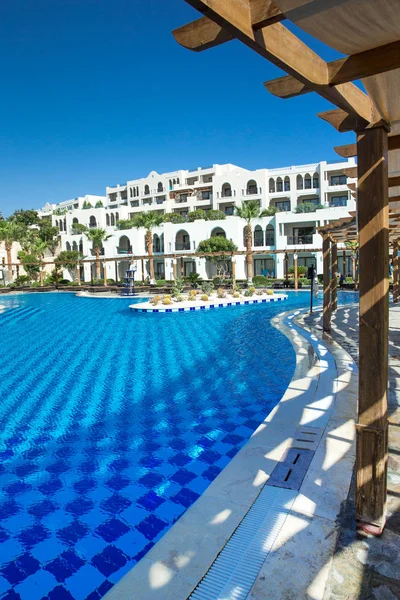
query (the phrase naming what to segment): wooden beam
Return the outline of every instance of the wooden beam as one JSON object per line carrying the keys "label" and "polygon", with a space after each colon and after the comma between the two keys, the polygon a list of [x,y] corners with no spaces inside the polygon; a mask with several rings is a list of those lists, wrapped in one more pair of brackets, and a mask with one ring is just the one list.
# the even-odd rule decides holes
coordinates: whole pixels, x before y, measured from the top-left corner
{"label": "wooden beam", "polygon": [[393,242],[392,267],[393,265],[393,303],[398,303],[399,299],[399,262],[398,253],[399,251],[398,240]]}
{"label": "wooden beam", "polygon": [[349,144],[345,145],[339,146],[334,147],[334,151],[340,156],[344,158],[348,158],[357,156],[357,145],[355,144]]}
{"label": "wooden beam", "polygon": [[[396,69],[400,67],[400,41],[396,41],[389,44],[374,48],[369,50],[327,63],[328,71],[329,85],[334,86],[359,79]],[[291,76],[288,76],[265,82],[265,86],[270,93],[281,98],[288,98],[313,91],[307,87],[299,88],[297,80]]]}
{"label": "wooden beam", "polygon": [[357,138],[359,180],[357,209],[359,232],[359,257],[360,271],[359,278],[360,300],[359,333],[359,415],[357,429],[356,469],[357,473],[356,516],[359,527],[371,533],[380,534],[385,524],[386,490],[388,443],[387,418],[389,284],[389,218],[388,195],[388,136],[383,126],[367,130]]}
{"label": "wooden beam", "polygon": [[400,149],[400,135],[396,135],[392,136],[389,135],[388,140],[388,150],[391,151]]}
{"label": "wooden beam", "polygon": [[389,178],[389,187],[395,187],[400,186],[400,176],[394,176]]}
{"label": "wooden beam", "polygon": [[337,243],[333,241],[331,245],[332,272],[331,285],[332,310],[334,313],[337,309],[337,284],[338,262],[337,247]]}
{"label": "wooden beam", "polygon": [[351,167],[342,169],[342,173],[348,177],[348,178],[352,178],[357,179],[358,176],[357,171],[357,167],[355,166],[356,167]]}
{"label": "wooden beam", "polygon": [[322,248],[323,254],[323,331],[331,331],[331,282],[330,271],[331,267],[330,238],[329,233],[323,233],[323,244]]}
{"label": "wooden beam", "polygon": [[[333,88],[329,84],[328,64],[322,59],[289,30],[280,23],[275,23],[257,31],[252,28],[251,7],[250,0],[185,0],[189,4],[253,50],[306,85],[311,89],[340,108],[355,116],[359,116],[369,122],[373,119],[375,112],[374,106],[370,98],[356,86],[351,83],[345,83]],[[174,35],[179,43],[183,44],[178,30]],[[196,43],[192,40],[187,47],[193,49]]]}
{"label": "wooden beam", "polygon": [[284,15],[277,5],[271,0],[251,0],[251,17],[252,25],[255,30],[260,29],[271,24],[279,22],[285,19]]}
{"label": "wooden beam", "polygon": [[318,113],[317,112],[317,116],[331,124],[335,129],[341,133],[351,131],[362,131],[368,126],[368,122],[364,119],[353,115],[350,115],[345,111],[341,109],[334,109]]}
{"label": "wooden beam", "polygon": [[200,52],[220,45],[234,39],[234,36],[230,34],[217,24],[207,17],[203,17],[175,30],[173,34],[177,42],[182,46],[193,51]]}

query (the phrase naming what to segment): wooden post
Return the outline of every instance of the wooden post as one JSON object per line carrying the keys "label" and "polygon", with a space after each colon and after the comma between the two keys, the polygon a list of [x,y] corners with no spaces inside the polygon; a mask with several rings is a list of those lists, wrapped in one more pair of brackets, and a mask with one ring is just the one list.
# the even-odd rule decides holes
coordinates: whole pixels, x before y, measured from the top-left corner
{"label": "wooden post", "polygon": [[357,429],[356,467],[357,471],[356,516],[358,526],[364,530],[379,535],[384,528],[386,517],[388,434],[387,409],[388,365],[389,269],[388,150],[388,137],[383,125],[365,131],[357,136],[358,170],[358,196],[357,209],[359,233],[359,259],[360,263],[359,284],[360,293],[359,340],[359,415]]}
{"label": "wooden post", "polygon": [[298,290],[298,257],[297,253],[294,253],[294,289],[297,290]]}
{"label": "wooden post", "polygon": [[399,248],[397,240],[393,242],[393,253],[392,257],[393,269],[393,303],[397,303],[399,300],[399,268],[398,252]]}
{"label": "wooden post", "polygon": [[359,278],[358,274],[359,268],[359,255],[358,250],[355,250],[354,269],[355,272],[354,277],[354,289],[357,291],[359,288]]}
{"label": "wooden post", "polygon": [[103,276],[104,286],[107,287],[107,264],[105,260],[103,263]]}
{"label": "wooden post", "polygon": [[336,242],[332,241],[331,251],[332,255],[332,278],[331,282],[332,286],[331,292],[332,296],[332,311],[337,311],[337,279],[338,265],[337,246]]}
{"label": "wooden post", "polygon": [[231,260],[231,267],[232,277],[233,287],[235,287],[236,283],[236,260],[234,255],[232,253]]}
{"label": "wooden post", "polygon": [[330,253],[330,239],[328,234],[324,233],[323,236],[323,306],[323,331],[331,331],[331,287],[330,264],[331,260]]}
{"label": "wooden post", "polygon": [[288,263],[288,254],[289,253],[285,252],[284,262],[285,266],[285,279],[287,285],[288,283],[289,272]]}
{"label": "wooden post", "polygon": [[119,281],[118,261],[116,258],[114,262],[115,270],[115,281],[117,285]]}
{"label": "wooden post", "polygon": [[346,260],[346,250],[344,247],[343,252],[343,261],[342,266],[343,270],[343,274],[345,278],[347,277]]}
{"label": "wooden post", "polygon": [[81,269],[80,264],[78,261],[77,268],[77,280],[78,286],[81,286]]}
{"label": "wooden post", "polygon": [[177,278],[177,262],[176,255],[174,255],[173,258],[173,278],[175,282]]}
{"label": "wooden post", "polygon": [[142,278],[142,282],[143,284],[145,280],[144,269],[144,260],[145,259],[141,258],[141,264]]}

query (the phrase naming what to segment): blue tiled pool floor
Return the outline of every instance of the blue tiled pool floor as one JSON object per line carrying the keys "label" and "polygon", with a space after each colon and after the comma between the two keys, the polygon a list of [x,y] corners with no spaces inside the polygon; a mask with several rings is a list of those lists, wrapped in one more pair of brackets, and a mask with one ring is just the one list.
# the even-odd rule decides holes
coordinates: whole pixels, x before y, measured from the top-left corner
{"label": "blue tiled pool floor", "polygon": [[[1,403],[0,410],[0,598],[10,600],[93,600],[101,598],[142,557],[200,495],[236,453],[283,395],[295,367],[295,357],[289,341],[269,325],[270,318],[282,310],[281,305],[235,308],[215,312],[162,315],[133,314],[128,309],[131,300],[94,300],[59,294],[31,295],[1,298],[6,310],[0,314],[1,361],[0,368]],[[291,294],[284,309],[307,303],[308,296]]]}

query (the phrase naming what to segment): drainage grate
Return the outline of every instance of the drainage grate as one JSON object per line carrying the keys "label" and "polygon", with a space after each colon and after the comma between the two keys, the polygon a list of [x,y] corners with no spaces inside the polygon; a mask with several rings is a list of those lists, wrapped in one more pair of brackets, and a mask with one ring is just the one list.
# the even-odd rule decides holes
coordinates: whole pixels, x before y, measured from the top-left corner
{"label": "drainage grate", "polygon": [[304,426],[300,426],[297,430],[292,444],[292,448],[297,448],[315,451],[322,437],[323,429],[314,427]]}
{"label": "drainage grate", "polygon": [[271,550],[297,495],[296,491],[265,486],[256,500],[205,576],[190,596],[190,600],[244,600],[249,593],[267,556]]}
{"label": "drainage grate", "polygon": [[302,482],[314,455],[315,451],[295,448],[290,448],[280,463],[277,464],[268,480],[266,485],[294,490],[299,490]]}

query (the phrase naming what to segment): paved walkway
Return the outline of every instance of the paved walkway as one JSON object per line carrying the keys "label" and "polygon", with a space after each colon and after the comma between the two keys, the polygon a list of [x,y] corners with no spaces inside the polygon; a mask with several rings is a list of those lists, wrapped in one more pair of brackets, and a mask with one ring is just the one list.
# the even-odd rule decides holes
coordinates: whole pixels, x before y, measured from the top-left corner
{"label": "paved walkway", "polygon": [[[339,523],[340,531],[324,599],[392,600],[400,597],[400,306],[390,306],[389,358],[389,452],[388,475],[388,515],[387,524],[383,534],[380,538],[369,537],[356,531],[354,523],[355,501],[355,492],[354,478],[347,501],[344,505]],[[333,316],[331,336],[358,362],[358,306],[340,308]],[[322,312],[317,312],[303,319],[307,325],[321,332]]]}

